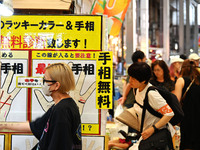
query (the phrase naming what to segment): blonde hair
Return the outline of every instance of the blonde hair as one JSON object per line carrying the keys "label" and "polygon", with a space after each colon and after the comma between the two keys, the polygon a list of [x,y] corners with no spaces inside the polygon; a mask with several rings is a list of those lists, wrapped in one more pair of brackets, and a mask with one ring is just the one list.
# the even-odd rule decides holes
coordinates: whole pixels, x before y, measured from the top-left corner
{"label": "blonde hair", "polygon": [[47,70],[49,74],[51,79],[56,81],[60,83],[60,86],[58,90],[59,92],[64,93],[68,92],[75,89],[75,81],[73,73],[70,67],[65,63],[54,63],[52,64],[47,67],[46,68],[46,72]]}

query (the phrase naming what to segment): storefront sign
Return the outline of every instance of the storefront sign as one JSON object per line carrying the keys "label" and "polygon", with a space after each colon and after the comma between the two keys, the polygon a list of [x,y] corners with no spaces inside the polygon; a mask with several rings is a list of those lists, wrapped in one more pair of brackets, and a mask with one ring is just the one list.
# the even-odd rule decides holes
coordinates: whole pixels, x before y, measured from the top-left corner
{"label": "storefront sign", "polygon": [[1,49],[52,49],[63,50],[61,49],[68,50],[79,50],[86,51],[84,50],[99,51],[102,49],[102,16],[13,16],[8,18],[6,17],[2,17],[1,24]]}

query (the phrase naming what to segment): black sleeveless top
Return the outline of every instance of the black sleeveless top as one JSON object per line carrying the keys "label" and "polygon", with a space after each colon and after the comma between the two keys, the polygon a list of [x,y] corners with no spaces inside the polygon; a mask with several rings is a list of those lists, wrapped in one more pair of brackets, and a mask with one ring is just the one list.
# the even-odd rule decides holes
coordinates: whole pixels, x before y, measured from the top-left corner
{"label": "black sleeveless top", "polygon": [[[182,106],[184,113],[184,118],[182,122],[181,123],[181,149],[195,149],[195,150],[200,148],[200,137],[199,139],[200,132],[199,128],[200,116],[199,118],[200,112],[200,85],[193,83],[189,90],[188,91],[183,102],[183,106]],[[191,81],[188,77],[183,77],[183,78],[185,82],[184,87],[182,90],[182,97],[185,92],[188,86],[190,85]]]}

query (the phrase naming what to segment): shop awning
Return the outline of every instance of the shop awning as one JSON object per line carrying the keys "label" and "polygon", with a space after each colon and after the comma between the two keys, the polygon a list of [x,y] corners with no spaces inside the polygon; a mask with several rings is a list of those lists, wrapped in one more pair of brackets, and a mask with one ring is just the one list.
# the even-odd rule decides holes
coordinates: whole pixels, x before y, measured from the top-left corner
{"label": "shop awning", "polygon": [[48,9],[53,10],[51,9],[62,10],[69,10],[72,0],[13,0],[13,8],[16,9]]}

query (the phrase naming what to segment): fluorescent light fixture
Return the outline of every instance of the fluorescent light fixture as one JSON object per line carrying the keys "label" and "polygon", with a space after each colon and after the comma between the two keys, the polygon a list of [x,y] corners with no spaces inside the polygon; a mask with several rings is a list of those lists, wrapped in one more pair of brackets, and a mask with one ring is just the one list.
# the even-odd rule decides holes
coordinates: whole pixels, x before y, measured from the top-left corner
{"label": "fluorescent light fixture", "polygon": [[0,0],[0,16],[9,16],[13,15],[14,11],[13,7],[12,0]]}

